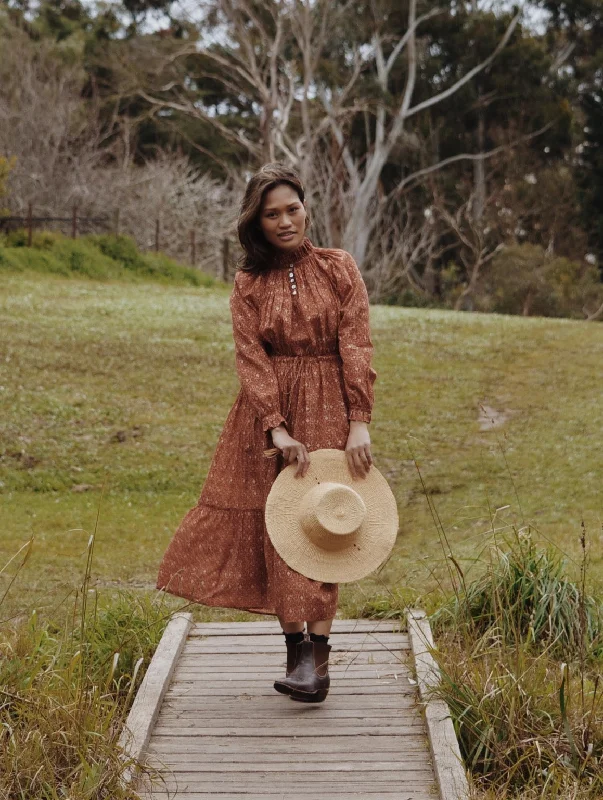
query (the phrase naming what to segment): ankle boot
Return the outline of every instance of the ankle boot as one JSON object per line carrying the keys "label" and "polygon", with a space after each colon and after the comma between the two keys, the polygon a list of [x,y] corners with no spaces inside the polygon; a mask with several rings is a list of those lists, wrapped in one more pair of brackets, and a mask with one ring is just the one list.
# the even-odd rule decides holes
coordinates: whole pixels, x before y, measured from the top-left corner
{"label": "ankle boot", "polygon": [[[286,641],[287,656],[286,677],[288,677],[296,668],[301,652],[301,644],[304,642],[294,642]],[[274,683],[275,690],[284,694],[290,694],[291,690],[289,686],[284,683],[286,682],[277,680]],[[304,634],[304,638],[308,635]]]}
{"label": "ankle boot", "polygon": [[303,702],[321,702],[325,700],[330,686],[330,677],[328,671],[328,660],[331,646],[323,642],[314,642],[310,640],[306,640],[297,646],[300,650],[297,663],[292,673],[281,682],[289,691],[291,699]]}

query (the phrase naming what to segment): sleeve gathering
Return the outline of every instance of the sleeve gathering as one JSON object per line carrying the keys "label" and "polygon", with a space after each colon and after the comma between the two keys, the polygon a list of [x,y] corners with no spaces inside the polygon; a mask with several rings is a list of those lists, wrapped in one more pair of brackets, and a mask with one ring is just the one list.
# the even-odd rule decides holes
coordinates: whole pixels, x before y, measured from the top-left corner
{"label": "sleeve gathering", "polygon": [[279,390],[275,372],[259,335],[259,315],[257,310],[249,299],[243,296],[236,278],[229,300],[232,319],[236,369],[242,387],[262,424],[262,430],[267,431],[286,421],[280,410]]}
{"label": "sleeve gathering", "polygon": [[363,278],[355,261],[349,253],[343,252],[342,271],[340,289],[340,310],[338,334],[339,350],[343,364],[343,375],[348,404],[348,420],[358,420],[369,423],[374,402],[374,392],[373,387],[377,374],[371,365],[373,347],[370,332],[368,293]]}

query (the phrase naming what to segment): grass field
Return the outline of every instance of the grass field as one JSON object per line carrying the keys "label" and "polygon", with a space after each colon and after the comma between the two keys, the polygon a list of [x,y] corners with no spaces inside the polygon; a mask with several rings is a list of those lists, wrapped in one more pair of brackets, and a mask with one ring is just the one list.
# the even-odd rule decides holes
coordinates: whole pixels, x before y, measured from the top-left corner
{"label": "grass field", "polygon": [[[198,499],[221,428],[238,389],[228,304],[229,288],[178,286],[5,273],[0,283],[0,561],[4,565],[33,534],[34,551],[2,605],[2,618],[51,609],[81,581],[89,534],[97,527],[92,586],[154,589],[158,563],[181,517]],[[374,306],[371,315],[377,377],[371,434],[375,464],[386,476],[398,500],[401,526],[395,552],[379,575],[341,589],[341,614],[357,614],[393,591],[430,609],[447,583],[446,549],[450,546],[464,572],[478,571],[484,548],[512,525],[535,525],[537,540],[554,542],[568,557],[570,575],[579,557],[580,523],[585,520],[590,543],[590,575],[596,591],[603,572],[602,522],[603,412],[600,370],[603,359],[603,327],[597,324]],[[244,614],[194,607],[196,618],[244,618]],[[449,544],[445,544],[433,520],[433,503]],[[17,569],[16,558],[0,578],[7,582]],[[173,597],[175,608],[186,602]]]}

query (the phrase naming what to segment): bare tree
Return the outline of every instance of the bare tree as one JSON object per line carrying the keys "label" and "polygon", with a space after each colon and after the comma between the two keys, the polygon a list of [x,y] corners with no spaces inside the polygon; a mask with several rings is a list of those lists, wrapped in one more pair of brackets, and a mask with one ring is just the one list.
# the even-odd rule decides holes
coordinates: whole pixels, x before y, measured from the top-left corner
{"label": "bare tree", "polygon": [[393,201],[384,208],[380,216],[379,226],[369,244],[367,255],[367,265],[364,275],[372,297],[377,302],[392,298],[398,299],[408,288],[414,294],[429,301],[437,297],[436,266],[452,245],[444,240],[446,231],[434,213],[430,204],[425,205],[415,198],[414,203],[409,194],[400,199]]}
{"label": "bare tree", "polygon": [[76,203],[81,215],[104,215],[112,227],[118,210],[120,232],[131,235],[142,249],[154,249],[157,219],[160,226],[160,249],[185,263],[191,259],[191,231],[195,232],[197,266],[216,274],[221,274],[223,241],[232,233],[236,196],[232,183],[219,183],[193,168],[188,157],[182,154],[157,150],[152,159],[141,165],[133,162],[133,136],[128,118],[115,116],[103,125],[95,99],[82,100],[82,91],[86,75],[57,57],[50,42],[34,42],[15,25],[6,34],[11,46],[0,46],[0,154],[16,159],[7,177],[8,196],[2,199],[14,214],[23,214],[31,201],[37,216],[65,216]]}
{"label": "bare tree", "polygon": [[[381,174],[396,147],[413,138],[407,124],[411,118],[449,98],[491,64],[512,35],[519,18],[514,16],[499,44],[489,56],[446,89],[422,101],[414,102],[418,62],[418,36],[421,25],[444,9],[434,8],[418,16],[416,0],[408,0],[408,31],[394,42],[376,8],[371,19],[372,30],[346,54],[345,74],[338,74],[336,82],[318,75],[318,64],[327,56],[330,43],[350,6],[325,0],[264,0],[261,17],[257,5],[243,0],[215,0],[226,35],[228,47],[196,43],[184,44],[179,55],[188,58],[195,56],[212,65],[211,78],[220,81],[226,90],[252,97],[259,110],[259,141],[251,141],[242,131],[229,129],[182,84],[169,83],[170,97],[162,96],[161,85],[154,91],[141,87],[140,93],[151,105],[172,109],[210,122],[225,136],[246,149],[253,161],[283,159],[297,166],[310,189],[316,218],[324,221],[319,232],[322,244],[340,244],[352,253],[361,267],[365,265],[371,239],[380,228],[388,206],[416,176],[406,175],[387,197],[382,196]],[[359,113],[366,119],[366,146],[360,156],[349,145],[346,128]],[[406,87],[391,106],[393,68],[402,57],[406,62]],[[368,100],[359,100],[357,90],[360,76],[373,75],[379,91]],[[448,161],[430,164],[429,171],[440,170]],[[333,205],[342,219],[333,221]],[[452,160],[467,158],[470,154],[460,154]],[[157,74],[162,74],[165,64],[158,65]],[[179,56],[170,54],[171,64]]]}
{"label": "bare tree", "polygon": [[32,42],[24,32],[14,25],[0,46],[0,152],[17,158],[9,180],[10,202],[14,211],[23,211],[29,202],[34,203],[39,211],[48,212],[55,208],[58,197],[68,206],[74,202],[85,203],[90,189],[90,175],[103,161],[109,132],[99,125],[93,101],[86,107],[81,99],[81,90],[85,77],[77,67],[67,65],[58,59],[47,41]]}
{"label": "bare tree", "polygon": [[[493,201],[493,197],[485,198],[482,193],[483,187],[475,183],[468,198],[454,208],[450,208],[442,196],[436,196],[432,208],[433,214],[442,221],[454,239],[454,249],[464,271],[459,291],[454,304],[454,310],[472,309],[472,299],[484,270],[503,246],[496,237],[491,236],[491,229],[482,219],[487,210],[487,205]],[[482,205],[480,217],[475,215],[476,196]]]}

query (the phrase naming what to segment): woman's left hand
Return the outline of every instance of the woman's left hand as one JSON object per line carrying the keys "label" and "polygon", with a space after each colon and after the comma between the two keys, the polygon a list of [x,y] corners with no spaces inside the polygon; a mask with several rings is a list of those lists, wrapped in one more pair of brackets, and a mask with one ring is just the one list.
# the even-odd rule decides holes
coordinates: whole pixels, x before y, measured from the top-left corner
{"label": "woman's left hand", "polygon": [[345,451],[348,464],[352,476],[361,478],[365,477],[368,473],[373,462],[372,458],[370,437],[366,422],[353,420],[350,423],[350,430],[347,441]]}

